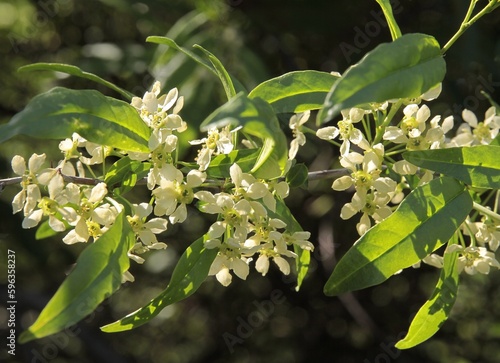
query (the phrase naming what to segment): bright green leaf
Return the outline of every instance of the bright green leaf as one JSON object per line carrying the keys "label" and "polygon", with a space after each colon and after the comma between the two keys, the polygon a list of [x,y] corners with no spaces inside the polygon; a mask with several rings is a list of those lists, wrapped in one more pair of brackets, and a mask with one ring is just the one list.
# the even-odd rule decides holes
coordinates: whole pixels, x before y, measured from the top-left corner
{"label": "bright green leaf", "polygon": [[133,94],[96,75],[82,70],[76,66],[58,63],[38,63],[34,64],[28,65],[19,68],[19,72],[42,70],[44,70],[60,72],[79,77],[87,79],[103,85],[115,91],[123,96],[126,100],[131,101],[134,96]]}
{"label": "bright green leaf", "polygon": [[224,88],[228,100],[234,97],[236,94],[234,86],[230,76],[218,58],[216,57],[210,52],[199,45],[194,45],[195,48],[200,50],[205,54],[212,64]]}
{"label": "bright green leaf", "polygon": [[297,113],[321,108],[326,97],[335,82],[339,77],[326,72],[322,72],[310,70],[304,71],[294,71],[266,81],[260,84],[251,91],[249,95],[250,98],[261,98],[270,104],[273,108],[275,113]]}
{"label": "bright green leaf", "polygon": [[483,145],[468,147],[461,147],[431,150],[405,152],[403,156],[406,160],[413,164],[445,175],[452,176],[471,186],[481,188],[500,189],[500,146]]}
{"label": "bright green leaf", "polygon": [[229,125],[235,126],[243,126],[242,133],[259,138],[261,142],[261,151],[251,171],[256,177],[268,179],[279,177],[284,170],[288,159],[287,142],[286,136],[280,127],[279,122],[269,104],[261,99],[251,99],[242,93],[239,94],[220,107],[205,119],[201,126],[203,132],[214,127],[219,128]]}
{"label": "bright green leaf", "polygon": [[22,343],[56,333],[76,323],[95,310],[99,304],[114,293],[121,286],[122,274],[129,269],[129,258],[127,254],[135,242],[135,236],[123,213],[119,213],[115,222],[97,241],[89,245],[81,254],[74,269],[65,280],[31,327],[20,335],[19,340]]}
{"label": "bright green leaf", "polygon": [[381,283],[400,270],[411,266],[418,262],[448,241],[453,234],[465,219],[472,208],[472,199],[464,185],[455,179],[443,176],[413,190],[405,199],[391,216],[374,226],[359,239],[349,250],[338,263],[324,288],[325,294],[331,296],[376,285]]}
{"label": "bright green leaf", "polygon": [[444,258],[444,263],[439,280],[433,293],[429,300],[421,307],[411,323],[409,330],[406,336],[395,345],[397,349],[406,349],[411,348],[425,341],[434,335],[448,318],[457,296],[459,280],[459,275],[457,267],[458,253],[445,253]]}
{"label": "bright green leaf", "polygon": [[[217,69],[213,62],[216,58],[208,61],[204,59],[195,53],[177,44],[174,40],[167,37],[157,36],[150,36],[145,40],[148,42],[166,45],[184,54],[193,60],[197,63],[201,65],[220,78],[220,73],[221,69]],[[245,89],[240,82],[233,78],[231,78],[231,83],[236,91],[237,92],[245,91]],[[224,77],[228,75],[226,71]],[[220,66],[223,68],[221,63]],[[197,47],[201,48],[200,46]]]}
{"label": "bright green leaf", "polygon": [[240,150],[234,150],[227,154],[223,154],[219,155],[212,159],[206,171],[209,177],[216,178],[228,178],[230,175],[229,171],[231,166],[235,163],[239,165],[243,172],[248,173],[252,168],[255,164],[260,153],[254,149],[242,149]]}
{"label": "bright green leaf", "polygon": [[204,238],[200,238],[187,248],[179,260],[175,268],[170,281],[167,287],[162,293],[152,300],[148,304],[123,318],[115,322],[102,327],[101,330],[105,332],[116,332],[130,330],[146,323],[158,314],[165,307],[188,297],[194,293],[206,279],[211,265],[217,255],[218,249],[204,249]]}
{"label": "bright green leaf", "polygon": [[150,129],[141,119],[136,109],[127,103],[104,95],[94,90],[73,90],[57,87],[47,92],[39,95],[31,100],[24,110],[18,113],[6,124],[0,126],[0,143],[21,134],[33,137],[49,139],[59,139],[70,138],[74,132],[88,140],[98,144],[106,145],[128,151],[149,152],[148,145]]}
{"label": "bright green leaf", "polygon": [[392,42],[379,45],[365,56],[359,63],[349,68],[333,86],[326,99],[323,107],[318,114],[318,120],[322,123],[329,121],[339,114],[341,110],[370,103],[380,103],[393,99],[418,97],[441,82],[445,75],[446,67],[439,44],[432,36],[416,33],[414,34],[406,34]]}

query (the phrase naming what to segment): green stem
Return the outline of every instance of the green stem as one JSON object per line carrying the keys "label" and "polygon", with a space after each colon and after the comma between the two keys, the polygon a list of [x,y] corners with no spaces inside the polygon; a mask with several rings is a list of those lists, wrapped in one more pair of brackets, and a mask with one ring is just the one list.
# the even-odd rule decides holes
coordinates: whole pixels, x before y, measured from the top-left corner
{"label": "green stem", "polygon": [[382,124],[376,127],[376,134],[374,139],[373,144],[377,144],[381,141],[386,128],[391,122],[396,113],[404,102],[401,98],[399,101],[392,105],[392,106],[389,113],[385,119],[382,123]]}
{"label": "green stem", "polygon": [[500,215],[485,207],[480,204],[473,202],[473,209],[474,209],[498,221],[500,221]]}
{"label": "green stem", "polygon": [[476,4],[480,0],[472,0],[469,6],[468,10],[460,27],[458,30],[446,44],[442,49],[442,54],[446,53],[449,49],[467,29],[483,16],[492,11],[499,6],[500,6],[500,2],[496,1],[489,1],[488,5],[483,8],[479,13],[472,17],[472,14]]}

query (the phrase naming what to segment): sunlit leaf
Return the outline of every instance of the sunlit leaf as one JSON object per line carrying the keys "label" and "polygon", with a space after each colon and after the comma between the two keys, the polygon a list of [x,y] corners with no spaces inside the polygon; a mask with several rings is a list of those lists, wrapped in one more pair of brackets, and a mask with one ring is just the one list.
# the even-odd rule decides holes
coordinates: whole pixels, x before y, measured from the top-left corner
{"label": "sunlit leaf", "polygon": [[413,164],[445,175],[452,176],[471,186],[481,188],[500,189],[500,146],[486,145],[480,145],[469,147],[461,147],[431,150],[405,152],[403,156],[406,160]]}
{"label": "sunlit leaf", "polygon": [[205,249],[203,238],[200,238],[187,248],[179,260],[175,268],[170,281],[167,287],[162,293],[152,300],[148,304],[123,318],[115,322],[102,327],[101,330],[105,332],[116,332],[130,330],[146,323],[158,314],[165,307],[188,297],[194,293],[206,279],[211,265],[217,255],[218,249]]}
{"label": "sunlit leaf", "polygon": [[235,163],[237,163],[244,173],[248,173],[252,168],[255,164],[259,156],[259,152],[254,149],[241,149],[239,150],[234,150],[227,154],[223,154],[219,155],[212,159],[207,169],[207,173],[210,177],[215,178],[226,178],[230,176],[229,170],[231,166]]}
{"label": "sunlit leaf", "polygon": [[103,85],[115,91],[123,96],[127,101],[131,101],[133,94],[96,75],[82,70],[78,67],[72,65],[57,63],[37,63],[20,67],[19,72],[44,70],[60,72],[79,77],[87,79]]}
{"label": "sunlit leaf", "polygon": [[459,275],[457,267],[458,253],[445,253],[444,258],[444,264],[436,287],[431,297],[419,310],[412,322],[406,337],[399,341],[395,346],[399,349],[406,349],[411,348],[425,341],[434,335],[448,318],[457,296],[459,280]]}
{"label": "sunlit leaf", "polygon": [[304,71],[294,71],[266,81],[260,84],[251,91],[249,95],[250,98],[261,98],[270,104],[276,113],[297,113],[321,108],[326,97],[335,82],[339,77],[326,72],[322,72],[310,70]]}
{"label": "sunlit leaf", "polygon": [[92,142],[117,148],[128,151],[148,152],[148,141],[150,133],[150,129],[141,119],[136,109],[127,103],[104,95],[94,90],[73,90],[57,87],[49,91],[34,97],[24,109],[13,117],[8,124],[0,125],[0,143],[5,141],[17,135],[25,135],[38,138],[51,139],[59,139],[70,138],[74,132]]}
{"label": "sunlit leaf", "polygon": [[123,213],[117,216],[115,223],[95,242],[88,245],[78,258],[76,266],[64,281],[32,326],[20,335],[19,340],[22,343],[56,333],[78,322],[95,310],[100,303],[110,296],[121,286],[122,274],[129,269],[129,257],[126,255],[135,242],[135,236]]}
{"label": "sunlit leaf", "polygon": [[349,68],[333,86],[326,99],[323,107],[318,114],[318,121],[322,123],[329,121],[339,114],[341,110],[370,103],[380,103],[393,99],[418,97],[441,82],[445,75],[446,67],[439,44],[432,36],[416,33],[404,35],[392,42],[379,45],[373,50],[367,53],[359,63]]}
{"label": "sunlit leaf", "polygon": [[411,266],[418,262],[447,242],[469,213],[472,207],[472,200],[470,194],[462,183],[450,177],[441,177],[417,188],[410,193],[391,216],[374,226],[359,239],[342,258],[338,263],[324,288],[325,294],[331,296],[376,285],[384,281],[400,270]]}

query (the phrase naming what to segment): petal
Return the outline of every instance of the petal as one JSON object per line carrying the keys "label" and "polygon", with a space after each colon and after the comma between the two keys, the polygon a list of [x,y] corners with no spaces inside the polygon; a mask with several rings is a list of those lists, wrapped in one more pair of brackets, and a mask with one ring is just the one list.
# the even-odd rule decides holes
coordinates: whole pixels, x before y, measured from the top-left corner
{"label": "petal", "polygon": [[288,275],[290,272],[290,266],[288,262],[288,261],[281,257],[277,256],[272,258],[274,259],[273,260],[280,270],[284,275]]}
{"label": "petal", "polygon": [[234,163],[230,168],[230,173],[231,179],[235,185],[236,189],[237,188],[241,187],[242,177],[243,179],[242,171],[238,164]]}
{"label": "petal", "polygon": [[342,176],[334,181],[332,185],[332,189],[337,191],[341,191],[345,190],[349,188],[353,185],[353,180],[351,176]]}
{"label": "petal", "polygon": [[430,116],[430,110],[428,106],[426,105],[424,105],[417,111],[416,118],[419,123],[424,123]]}
{"label": "petal", "polygon": [[25,204],[26,198],[26,192],[25,190],[21,190],[20,192],[16,194],[12,202],[13,211],[13,215],[14,214],[22,210]]}
{"label": "petal", "polygon": [[225,232],[226,230],[225,224],[219,221],[214,223],[210,226],[210,227],[208,231],[208,237],[212,239],[221,237]]}
{"label": "petal", "polygon": [[13,170],[15,174],[19,175],[23,175],[26,171],[26,165],[25,160],[22,156],[16,155],[15,155],[12,160],[11,165]]}
{"label": "petal", "polygon": [[42,165],[45,161],[46,155],[44,154],[39,155],[37,154],[33,154],[28,161],[29,167],[30,172],[34,173],[38,171],[41,167]]}
{"label": "petal", "polygon": [[255,265],[255,269],[264,276],[267,274],[269,267],[269,258],[265,255],[261,254],[257,260],[256,261]]}
{"label": "petal", "polygon": [[105,183],[102,182],[98,184],[93,188],[92,189],[91,194],[89,200],[89,202],[94,203],[102,201],[107,194],[107,187]]}
{"label": "petal", "polygon": [[205,180],[206,178],[206,173],[202,172],[198,170],[191,170],[187,175],[186,179],[186,183],[188,187],[192,188],[200,186]]}
{"label": "petal", "polygon": [[53,216],[49,216],[49,225],[53,230],[57,232],[61,232],[65,230],[66,228],[64,223],[55,217]]}
{"label": "petal", "polygon": [[246,263],[242,260],[238,258],[236,258],[231,261],[231,267],[234,272],[240,279],[245,280],[246,280],[247,277],[249,273],[249,267],[247,263]]}
{"label": "petal", "polygon": [[27,229],[32,228],[38,225],[38,224],[42,218],[43,214],[42,210],[39,209],[34,211],[24,218],[22,224],[22,228]]}
{"label": "petal", "polygon": [[258,199],[262,198],[267,194],[269,193],[269,189],[268,189],[267,185],[261,182],[256,182],[251,185],[250,186],[247,191],[247,196],[253,199]]}
{"label": "petal", "polygon": [[177,208],[174,213],[173,213],[169,216],[169,220],[171,224],[182,223],[186,220],[187,216],[187,210],[186,205],[182,202]]}
{"label": "petal", "polygon": [[462,112],[462,117],[464,121],[468,123],[471,127],[477,127],[478,121],[476,115],[471,111],[467,109],[464,109]]}
{"label": "petal", "polygon": [[226,287],[230,284],[232,280],[232,276],[230,273],[228,268],[227,267],[223,267],[217,274],[216,272],[216,277],[219,282],[220,283],[224,286]]}
{"label": "petal", "polygon": [[339,135],[339,130],[337,127],[331,126],[329,127],[322,128],[317,130],[316,134],[320,139],[327,140],[331,140],[335,138]]}
{"label": "petal", "polygon": [[167,230],[167,225],[168,223],[166,219],[160,218],[154,218],[148,221],[149,222],[144,223],[144,227],[145,227],[150,230],[151,230],[152,233],[158,234],[166,230]]}

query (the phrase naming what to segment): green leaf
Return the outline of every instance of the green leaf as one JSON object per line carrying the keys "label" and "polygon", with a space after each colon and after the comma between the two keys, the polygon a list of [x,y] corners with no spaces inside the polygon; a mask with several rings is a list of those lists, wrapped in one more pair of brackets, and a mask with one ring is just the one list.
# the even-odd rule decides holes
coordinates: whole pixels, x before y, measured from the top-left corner
{"label": "green leaf", "polygon": [[324,294],[331,296],[376,285],[381,283],[400,270],[411,266],[418,262],[447,242],[466,217],[472,208],[472,199],[464,185],[455,179],[448,177],[441,177],[415,189],[410,193],[391,216],[374,226],[359,239],[340,260],[326,284],[324,288]]}
{"label": "green leaf", "polygon": [[147,162],[143,162],[132,160],[128,156],[120,159],[113,164],[109,169],[105,177],[104,181],[110,188],[117,184],[117,190],[114,191],[122,195],[132,189],[138,181],[147,175],[151,167],[151,164]]}
{"label": "green leaf", "polygon": [[290,188],[295,188],[307,185],[308,179],[308,168],[302,163],[301,163],[293,165],[286,176],[286,182],[289,184]]}
{"label": "green leaf", "polygon": [[402,339],[394,346],[399,349],[407,349],[415,346],[425,341],[433,336],[447,319],[455,302],[458,293],[459,275],[457,267],[458,253],[445,253],[444,258],[444,264],[436,287],[432,295],[429,299],[418,311],[411,324],[408,332],[405,338]]}
{"label": "green leaf", "polygon": [[275,113],[297,113],[321,108],[326,97],[335,82],[339,77],[326,72],[322,72],[310,70],[304,71],[294,71],[266,81],[255,87],[249,94],[249,98],[261,98],[270,104],[273,108]]}
{"label": "green leaf", "polygon": [[391,2],[388,0],[376,0],[379,5],[380,5],[385,17],[390,30],[392,39],[394,40],[402,36],[401,30],[400,29],[394,17]]}
{"label": "green leaf", "polygon": [[71,137],[74,132],[92,142],[117,148],[128,151],[143,152],[149,152],[148,144],[150,129],[141,119],[136,109],[127,103],[104,95],[94,90],[73,90],[57,87],[47,92],[39,95],[31,100],[24,110],[18,113],[6,124],[0,126],[0,143],[20,134],[33,137],[49,139],[62,139]]}
{"label": "green leaf", "polygon": [[412,164],[450,176],[454,177],[473,187],[495,189],[500,189],[500,146],[486,145],[479,145],[470,147],[461,147],[442,149],[418,151],[412,151],[404,153],[403,157]]}
{"label": "green leaf", "polygon": [[35,240],[39,240],[51,237],[59,233],[55,231],[51,228],[49,224],[49,220],[45,220],[47,221],[42,222],[37,229],[35,236]]}
{"label": "green leaf", "polygon": [[153,43],[166,45],[174,49],[183,53],[193,60],[207,69],[216,75],[218,74],[215,68],[212,63],[206,60],[199,56],[195,53],[185,48],[180,46],[172,39],[166,37],[158,36],[150,36],[146,38],[146,42],[150,42]]}
{"label": "green leaf", "polygon": [[238,164],[244,173],[248,173],[252,168],[255,164],[260,153],[254,149],[242,149],[240,150],[234,150],[227,154],[223,154],[219,155],[212,159],[206,171],[209,176],[213,178],[228,178],[230,175],[229,169],[234,163]]}
{"label": "green leaf", "polygon": [[214,127],[219,128],[229,125],[243,127],[242,132],[247,135],[251,135],[260,139],[262,144],[260,153],[251,171],[257,178],[272,179],[280,176],[285,169],[288,158],[288,146],[286,137],[280,127],[279,122],[269,104],[261,99],[251,99],[242,93],[239,94],[217,109],[203,121],[201,127],[202,131],[206,131]]}
{"label": "green leaf", "polygon": [[146,323],[158,314],[165,307],[188,297],[194,293],[206,279],[211,265],[217,255],[218,249],[204,249],[204,239],[200,238],[188,247],[179,260],[177,265],[174,270],[170,282],[165,290],[148,304],[123,318],[115,322],[102,327],[101,330],[105,332],[116,332],[130,330]]}
{"label": "green leaf", "polygon": [[89,245],[81,254],[74,269],[65,280],[31,327],[20,335],[19,340],[22,343],[56,333],[76,323],[95,310],[98,305],[116,291],[121,285],[122,274],[129,269],[129,260],[127,253],[135,242],[135,236],[123,213],[120,213],[115,222],[97,241]]}
{"label": "green leaf", "polygon": [[[303,229],[292,214],[290,210],[282,200],[277,200],[276,208],[276,212],[268,211],[269,215],[273,218],[277,218],[280,219],[287,224],[286,230],[291,233],[302,231]],[[298,292],[308,271],[310,263],[310,251],[302,249],[296,245],[294,245],[294,252],[298,255],[296,259],[297,283],[295,290]]]}
{"label": "green leaf", "polygon": [[[218,58],[212,55],[214,59],[210,59],[210,62],[204,59],[195,53],[177,44],[174,40],[167,37],[157,36],[150,36],[145,40],[148,42],[166,45],[174,49],[183,53],[190,58],[207,69],[215,75],[222,79],[219,73],[222,69],[217,69],[218,65],[217,67],[213,62]],[[228,76],[231,78],[230,83],[232,84],[235,91],[234,93],[238,92],[245,91],[245,89],[240,82],[233,78],[232,79],[225,71],[224,77]],[[208,52],[198,45],[197,47],[203,49],[204,52]],[[219,65],[223,70],[222,64]],[[224,79],[223,83],[227,81]]]}
{"label": "green leaf", "polygon": [[365,56],[359,63],[349,68],[339,80],[335,82],[325,101],[324,106],[318,114],[318,121],[322,123],[329,121],[339,114],[341,110],[374,102],[379,103],[394,99],[419,97],[424,93],[441,82],[445,76],[446,66],[438,43],[432,36],[416,33],[414,34],[406,34],[392,42],[379,45]]}
{"label": "green leaf", "polygon": [[212,64],[218,76],[221,81],[225,91],[228,100],[234,97],[236,93],[232,80],[228,73],[218,58],[216,57],[210,52],[199,45],[195,44],[197,45],[192,46],[200,50],[205,54]]}
{"label": "green leaf", "polygon": [[60,72],[79,77],[87,79],[103,85],[115,91],[123,96],[126,100],[131,101],[134,96],[133,94],[96,75],[82,70],[76,66],[58,63],[38,63],[29,65],[18,68],[20,72],[33,71],[44,70]]}

